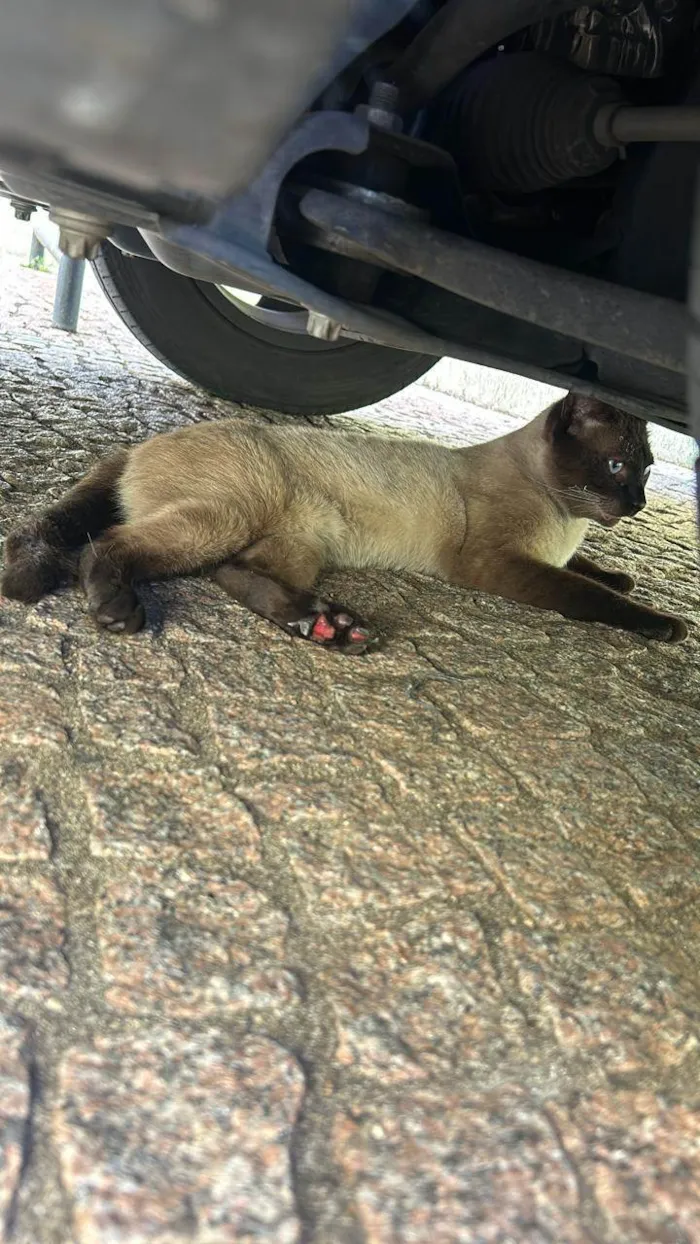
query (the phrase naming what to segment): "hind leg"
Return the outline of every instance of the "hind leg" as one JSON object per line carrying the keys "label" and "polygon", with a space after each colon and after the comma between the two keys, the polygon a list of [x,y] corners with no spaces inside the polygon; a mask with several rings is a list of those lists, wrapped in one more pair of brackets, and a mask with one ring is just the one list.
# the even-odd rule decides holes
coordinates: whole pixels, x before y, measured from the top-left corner
{"label": "hind leg", "polygon": [[109,630],[132,633],[142,628],[146,616],[133,584],[139,580],[188,573],[218,561],[249,543],[250,534],[242,518],[230,513],[217,511],[198,504],[168,506],[145,519],[110,528],[101,539],[85,547],[80,564],[80,580],[86,594],[89,610],[99,625]]}
{"label": "hind leg", "polygon": [[318,551],[300,540],[288,541],[275,537],[268,537],[255,544],[236,560],[224,563],[213,572],[214,579],[231,597],[252,611],[294,636],[349,653],[362,653],[372,641],[370,631],[358,616],[342,606],[324,599],[311,590],[318,574],[321,559]]}
{"label": "hind leg", "polygon": [[3,595],[28,603],[33,603],[58,586],[65,574],[72,568],[70,554],[84,545],[91,536],[97,536],[119,518],[117,486],[129,452],[125,448],[100,461],[57,503],[7,536],[4,548],[5,569],[0,586]]}

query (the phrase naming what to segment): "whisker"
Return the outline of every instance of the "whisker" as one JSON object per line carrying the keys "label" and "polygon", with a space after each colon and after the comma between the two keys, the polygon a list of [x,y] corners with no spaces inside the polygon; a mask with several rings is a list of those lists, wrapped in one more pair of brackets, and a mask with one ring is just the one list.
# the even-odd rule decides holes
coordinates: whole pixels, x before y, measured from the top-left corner
{"label": "whisker", "polygon": [[605,516],[607,512],[602,502],[584,486],[572,485],[562,488],[550,485],[549,488],[550,493],[567,501],[572,502],[585,502],[586,506],[594,512]]}

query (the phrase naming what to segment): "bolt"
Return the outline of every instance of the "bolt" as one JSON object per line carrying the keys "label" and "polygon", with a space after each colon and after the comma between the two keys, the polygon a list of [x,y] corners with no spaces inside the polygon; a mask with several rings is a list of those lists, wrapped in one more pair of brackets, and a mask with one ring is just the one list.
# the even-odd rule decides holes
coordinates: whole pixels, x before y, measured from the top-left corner
{"label": "bolt", "polygon": [[73,259],[94,259],[98,253],[102,242],[108,235],[110,227],[109,222],[90,215],[61,208],[50,211],[50,218],[59,228],[58,246],[62,253]]}
{"label": "bolt", "polygon": [[16,219],[20,221],[27,222],[31,219],[31,215],[36,209],[36,205],[26,202],[26,201],[12,198],[10,201]]}
{"label": "bolt", "polygon": [[372,86],[369,101],[369,106],[382,109],[391,112],[396,112],[398,107],[399,99],[399,89],[395,84],[383,81],[376,81]]}
{"label": "bolt", "polygon": [[318,339],[329,341],[334,341],[338,339],[340,335],[342,326],[325,315],[313,311],[309,311],[307,321],[306,332]]}
{"label": "bolt", "polygon": [[372,85],[368,105],[362,105],[357,109],[375,127],[389,131],[402,131],[402,122],[398,110],[400,95],[398,87],[389,82],[377,81]]}

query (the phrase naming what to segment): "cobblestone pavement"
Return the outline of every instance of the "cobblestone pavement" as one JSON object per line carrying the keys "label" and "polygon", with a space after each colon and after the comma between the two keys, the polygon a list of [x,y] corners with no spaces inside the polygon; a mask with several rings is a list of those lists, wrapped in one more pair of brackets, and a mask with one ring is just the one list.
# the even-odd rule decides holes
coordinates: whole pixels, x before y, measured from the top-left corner
{"label": "cobblestone pavement", "polygon": [[[670,648],[416,578],[371,574],[334,577],[343,595],[387,633],[382,653],[348,661],[289,640],[198,581],[160,584],[148,592],[149,631],[131,640],[97,634],[71,591],[28,609],[3,601],[0,616],[0,1214],[12,1244],[227,1244],[258,1241],[315,1244],[691,1244],[700,1240],[700,686],[696,568],[687,475],[670,471],[642,517],[592,542],[604,559],[637,572],[650,599],[696,619],[688,643]],[[0,366],[2,528],[62,490],[104,447],[189,421],[246,414],[196,392],[148,358],[120,327],[96,290],[87,288],[82,334],[73,340],[50,329],[51,279],[2,262]],[[508,421],[416,388],[366,416],[464,441],[500,431]]]}

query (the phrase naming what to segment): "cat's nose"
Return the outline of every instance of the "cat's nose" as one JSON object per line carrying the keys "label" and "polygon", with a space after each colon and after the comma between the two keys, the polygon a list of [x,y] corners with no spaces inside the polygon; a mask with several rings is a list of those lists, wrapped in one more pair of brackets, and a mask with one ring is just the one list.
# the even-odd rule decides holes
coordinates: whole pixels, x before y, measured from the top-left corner
{"label": "cat's nose", "polygon": [[646,506],[646,498],[643,490],[628,488],[628,510],[631,517],[640,512]]}

